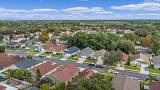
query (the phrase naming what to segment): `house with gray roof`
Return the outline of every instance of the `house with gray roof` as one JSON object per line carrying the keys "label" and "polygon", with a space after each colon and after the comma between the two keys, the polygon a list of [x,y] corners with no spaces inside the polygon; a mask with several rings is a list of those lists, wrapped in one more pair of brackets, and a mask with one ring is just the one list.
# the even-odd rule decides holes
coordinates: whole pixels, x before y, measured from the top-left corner
{"label": "house with gray roof", "polygon": [[9,41],[8,46],[12,48],[16,48],[20,46],[20,43],[18,42],[10,42]]}
{"label": "house with gray roof", "polygon": [[115,75],[114,77],[113,75],[112,84],[114,89],[117,90],[140,90],[140,82],[136,80],[133,80],[135,79],[128,77],[130,76],[120,75]]}
{"label": "house with gray roof", "polygon": [[154,56],[152,59],[153,63],[152,63],[156,68],[160,68],[160,55],[158,56]]}
{"label": "house with gray roof", "polygon": [[79,51],[80,53],[80,49],[75,46],[71,46],[73,47],[67,48],[64,52],[64,56],[67,57],[77,54]]}
{"label": "house with gray roof", "polygon": [[91,56],[94,52],[94,50],[89,47],[88,47],[86,48],[85,48],[75,55],[77,55],[77,56],[82,58],[86,58],[90,57],[90,54]]}
{"label": "house with gray roof", "polygon": [[29,69],[35,66],[40,63],[40,61],[34,60],[22,60],[24,61],[20,61],[13,65],[12,67],[18,68],[22,68]]}

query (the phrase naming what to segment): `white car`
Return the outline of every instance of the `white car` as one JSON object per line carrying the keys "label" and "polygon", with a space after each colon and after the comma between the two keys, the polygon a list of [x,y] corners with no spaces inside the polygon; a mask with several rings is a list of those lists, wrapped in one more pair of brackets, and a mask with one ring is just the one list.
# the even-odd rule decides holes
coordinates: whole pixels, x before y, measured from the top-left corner
{"label": "white car", "polygon": [[119,74],[119,72],[115,70],[112,70],[112,73],[115,74]]}

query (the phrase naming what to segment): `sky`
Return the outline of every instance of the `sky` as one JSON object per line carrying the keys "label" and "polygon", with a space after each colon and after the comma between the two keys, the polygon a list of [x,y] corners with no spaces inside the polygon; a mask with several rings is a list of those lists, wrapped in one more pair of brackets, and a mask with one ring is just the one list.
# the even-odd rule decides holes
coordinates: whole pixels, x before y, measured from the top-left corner
{"label": "sky", "polygon": [[126,19],[160,19],[160,0],[0,0],[0,20],[107,20]]}

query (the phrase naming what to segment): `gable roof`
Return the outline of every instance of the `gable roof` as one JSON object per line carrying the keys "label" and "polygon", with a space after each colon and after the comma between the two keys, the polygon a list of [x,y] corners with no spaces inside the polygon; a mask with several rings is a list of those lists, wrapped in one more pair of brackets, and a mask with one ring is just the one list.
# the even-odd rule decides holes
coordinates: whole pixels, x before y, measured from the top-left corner
{"label": "gable roof", "polygon": [[122,75],[115,75],[112,80],[113,88],[116,90],[140,90],[140,83],[136,80],[133,79],[128,76]]}
{"label": "gable roof", "polygon": [[55,51],[56,52],[60,52],[64,50],[65,49],[65,45],[61,44],[57,44],[47,43],[44,45],[43,44],[44,49],[49,50]]}
{"label": "gable roof", "polygon": [[5,90],[7,87],[0,85],[0,90]]}
{"label": "gable roof", "polygon": [[80,50],[80,49],[75,46],[73,46],[71,47],[66,50],[65,49],[65,53],[73,54],[74,53]]}
{"label": "gable roof", "polygon": [[160,82],[153,82],[149,84],[149,90],[160,90]]}
{"label": "gable roof", "polygon": [[139,54],[135,54],[133,57],[133,60],[135,60],[141,63],[146,64],[150,64],[150,58],[152,55],[148,53],[137,53]]}
{"label": "gable roof", "polygon": [[86,69],[82,71],[82,76],[86,78],[88,78],[93,75],[94,72],[90,69]]}
{"label": "gable roof", "polygon": [[154,56],[152,59],[154,65],[160,65],[160,55],[158,56]]}
{"label": "gable roof", "polygon": [[19,43],[17,42],[10,42],[8,45],[12,47],[13,47]]}
{"label": "gable roof", "polygon": [[27,42],[29,40],[21,40],[20,43],[22,43],[22,44]]}
{"label": "gable roof", "polygon": [[87,57],[93,53],[94,53],[94,49],[93,51],[92,49],[88,47],[86,48],[85,48],[78,53],[77,55],[81,57],[82,56],[86,56]]}
{"label": "gable roof", "polygon": [[38,65],[36,64],[40,63],[40,61],[34,60],[22,60],[24,61],[20,61],[15,64],[16,67],[21,68],[27,68],[25,69],[30,68],[33,66]]}
{"label": "gable roof", "polygon": [[42,76],[48,73],[54,69],[58,67],[58,65],[53,63],[49,61],[47,61],[33,68],[32,69],[33,72],[36,73],[38,69],[39,69]]}
{"label": "gable roof", "polygon": [[104,49],[102,49],[100,50],[95,52],[91,54],[91,57],[95,59],[97,59],[105,55],[105,53],[106,53],[108,52]]}
{"label": "gable roof", "polygon": [[57,79],[63,82],[67,81],[71,79],[72,79],[73,76],[80,71],[80,69],[74,65],[68,65],[63,67],[62,67],[56,70],[52,75]]}
{"label": "gable roof", "polygon": [[4,68],[12,65],[18,62],[19,61],[24,60],[24,58],[22,57],[17,56],[19,55],[15,56],[4,54],[0,54],[0,68]]}

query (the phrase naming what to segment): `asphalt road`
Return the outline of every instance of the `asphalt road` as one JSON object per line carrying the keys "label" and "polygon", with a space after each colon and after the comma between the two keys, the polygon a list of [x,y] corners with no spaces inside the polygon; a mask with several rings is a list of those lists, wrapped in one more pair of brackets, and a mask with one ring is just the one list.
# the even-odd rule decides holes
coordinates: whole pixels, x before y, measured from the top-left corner
{"label": "asphalt road", "polygon": [[[78,67],[85,68],[92,68],[90,69],[95,70],[101,73],[103,73],[108,72],[106,71],[110,68],[105,67],[107,68],[99,68],[93,67],[89,67],[88,64],[74,63],[76,62],[64,61],[55,59],[47,58],[43,58],[35,57],[35,59],[38,59],[44,61],[50,61],[54,62],[58,64],[66,65],[69,64],[73,64]],[[132,77],[136,79],[147,79],[149,76],[145,74],[141,74],[127,71],[119,70],[115,69],[111,69],[116,71],[121,75],[126,75]],[[155,77],[159,80],[160,80],[160,76]]]}

